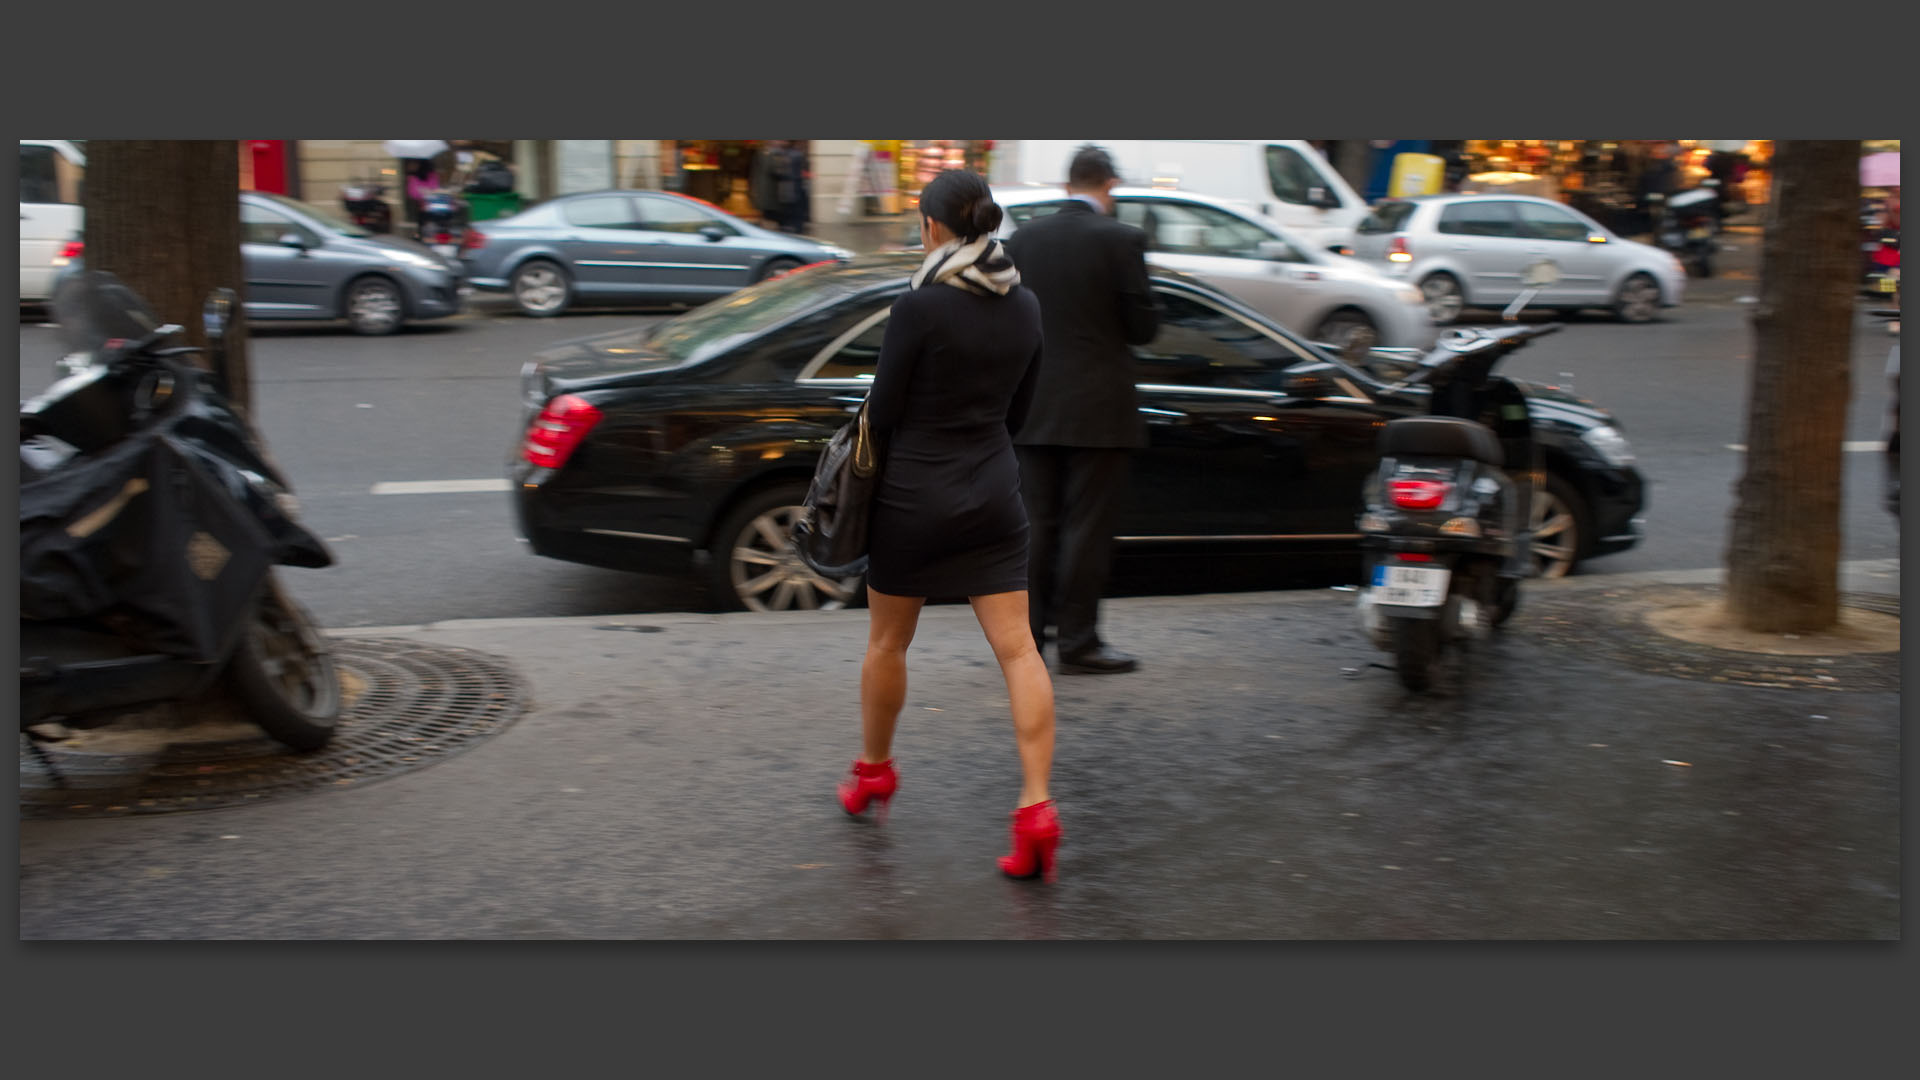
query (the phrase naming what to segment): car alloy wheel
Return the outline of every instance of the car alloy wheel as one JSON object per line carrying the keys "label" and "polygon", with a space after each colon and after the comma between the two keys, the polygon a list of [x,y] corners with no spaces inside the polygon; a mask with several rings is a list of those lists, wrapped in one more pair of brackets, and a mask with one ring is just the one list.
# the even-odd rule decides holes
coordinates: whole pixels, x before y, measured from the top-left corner
{"label": "car alloy wheel", "polygon": [[563,271],[550,262],[530,262],[516,271],[513,281],[513,294],[518,305],[526,314],[534,316],[549,316],[557,314],[568,305],[571,289]]}
{"label": "car alloy wheel", "polygon": [[1329,345],[1337,351],[1343,351],[1351,345],[1358,346],[1362,337],[1368,349],[1378,344],[1379,334],[1371,319],[1363,313],[1349,309],[1336,312],[1328,316],[1316,330],[1314,340]]}
{"label": "car alloy wheel", "polygon": [[1572,502],[1568,485],[1557,477],[1549,476],[1547,485],[1534,491],[1531,503],[1531,551],[1539,576],[1545,578],[1560,578],[1566,576],[1577,563],[1582,540],[1579,514]]}
{"label": "car alloy wheel", "polygon": [[736,597],[745,609],[758,612],[798,610],[835,610],[848,607],[862,581],[859,575],[836,581],[818,574],[805,564],[791,544],[792,526],[804,508],[798,505],[785,505],[769,508],[750,519],[739,531],[728,550],[729,576]]}
{"label": "car alloy wheel", "polygon": [[1659,310],[1660,298],[1660,289],[1651,277],[1643,273],[1636,273],[1622,285],[1616,304],[1616,313],[1621,321],[1631,323],[1644,323],[1652,320]]}
{"label": "car alloy wheel", "polygon": [[401,325],[403,314],[402,300],[397,287],[383,278],[367,278],[355,284],[348,295],[346,316],[352,328],[358,333],[368,335],[382,335],[391,333]]}
{"label": "car alloy wheel", "polygon": [[1420,290],[1435,325],[1446,325],[1457,319],[1465,308],[1464,297],[1458,281],[1448,274],[1440,273],[1430,276],[1420,283]]}

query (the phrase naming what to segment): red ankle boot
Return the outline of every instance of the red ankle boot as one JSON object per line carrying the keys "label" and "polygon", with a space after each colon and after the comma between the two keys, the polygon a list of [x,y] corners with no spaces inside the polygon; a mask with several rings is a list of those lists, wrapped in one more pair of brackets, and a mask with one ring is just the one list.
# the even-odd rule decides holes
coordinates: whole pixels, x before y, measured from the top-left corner
{"label": "red ankle boot", "polygon": [[870,802],[877,800],[880,804],[878,820],[884,823],[888,805],[898,786],[898,778],[891,759],[872,765],[855,758],[848,777],[839,784],[838,793],[842,808],[850,815],[858,815],[866,810]]}
{"label": "red ankle boot", "polygon": [[1013,813],[1011,831],[1012,850],[1010,854],[999,858],[999,868],[1012,878],[1030,878],[1043,875],[1048,883],[1056,880],[1055,853],[1062,834],[1053,801],[1049,799],[1017,810]]}

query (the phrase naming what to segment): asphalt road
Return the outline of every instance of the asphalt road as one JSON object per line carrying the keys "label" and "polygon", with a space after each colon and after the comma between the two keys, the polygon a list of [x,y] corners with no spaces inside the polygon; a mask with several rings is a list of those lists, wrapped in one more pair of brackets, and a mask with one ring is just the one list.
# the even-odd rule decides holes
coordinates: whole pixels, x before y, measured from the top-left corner
{"label": "asphalt road", "polygon": [[[331,325],[256,325],[252,342],[256,408],[270,450],[292,478],[309,524],[332,544],[339,563],[326,571],[287,571],[286,581],[329,627],[401,625],[452,619],[593,615],[699,610],[702,598],[690,582],[572,565],[533,556],[517,538],[504,491],[377,494],[377,485],[405,482],[498,481],[517,440],[517,380],[527,356],[554,341],[619,329],[666,316],[642,311],[583,311],[549,320],[527,319],[485,300],[461,316],[382,338],[362,338]],[[1633,550],[1588,562],[1582,573],[1603,574],[1720,566],[1739,472],[1751,344],[1749,323],[1754,234],[1735,234],[1724,276],[1691,285],[1688,302],[1653,325],[1627,326],[1592,315],[1517,354],[1506,370],[1520,377],[1562,383],[1616,411],[1650,482],[1646,540]],[[1880,506],[1880,456],[1859,449],[1847,454],[1843,560],[1897,558],[1897,527]],[[1856,325],[1848,441],[1865,447],[1879,440],[1887,401],[1883,369],[1890,339],[1864,313]],[[23,397],[47,386],[61,350],[55,330],[30,316],[19,329]],[[1207,588],[1204,573],[1174,587]]]}

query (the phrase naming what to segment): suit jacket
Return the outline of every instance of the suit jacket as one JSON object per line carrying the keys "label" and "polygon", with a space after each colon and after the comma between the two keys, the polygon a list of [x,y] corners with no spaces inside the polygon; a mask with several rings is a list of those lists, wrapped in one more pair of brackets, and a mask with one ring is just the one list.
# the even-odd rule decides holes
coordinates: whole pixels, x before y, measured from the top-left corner
{"label": "suit jacket", "polygon": [[1134,387],[1136,366],[1130,345],[1149,343],[1159,327],[1159,309],[1149,285],[1144,255],[1148,241],[1144,233],[1074,199],[1057,212],[1022,225],[1006,243],[1023,283],[1040,301],[1043,342],[1039,374],[1028,416],[1015,435],[1015,444],[1087,447],[1137,447],[1147,445],[1147,434]]}

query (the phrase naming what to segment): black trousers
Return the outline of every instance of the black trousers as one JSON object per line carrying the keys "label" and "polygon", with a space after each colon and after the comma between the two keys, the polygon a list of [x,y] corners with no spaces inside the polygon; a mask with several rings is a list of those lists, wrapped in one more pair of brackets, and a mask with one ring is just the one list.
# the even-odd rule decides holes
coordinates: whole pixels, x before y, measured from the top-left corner
{"label": "black trousers", "polygon": [[1102,643],[1097,631],[1098,604],[1111,570],[1114,531],[1125,490],[1132,450],[1125,448],[1094,448],[1016,445],[1021,472],[1021,489],[1030,524],[1029,594],[1031,624],[1037,646],[1042,641],[1046,625],[1056,626],[1059,655],[1065,657],[1090,651]]}

